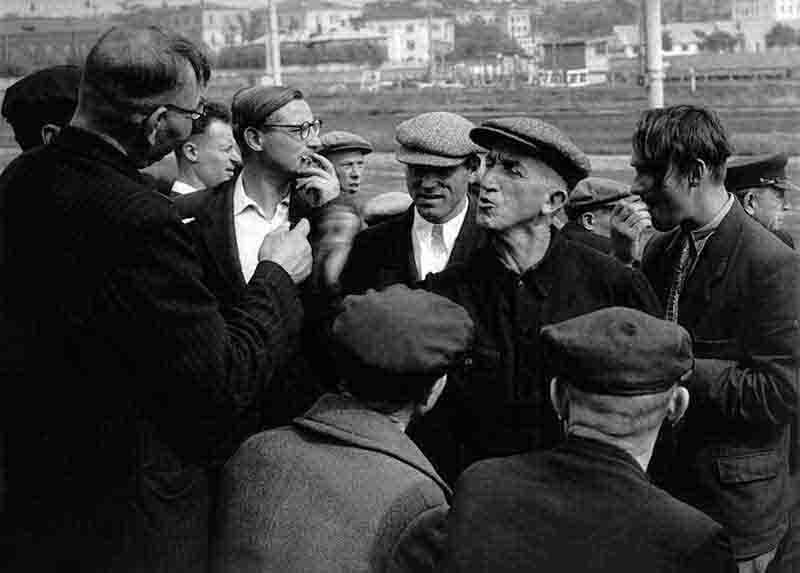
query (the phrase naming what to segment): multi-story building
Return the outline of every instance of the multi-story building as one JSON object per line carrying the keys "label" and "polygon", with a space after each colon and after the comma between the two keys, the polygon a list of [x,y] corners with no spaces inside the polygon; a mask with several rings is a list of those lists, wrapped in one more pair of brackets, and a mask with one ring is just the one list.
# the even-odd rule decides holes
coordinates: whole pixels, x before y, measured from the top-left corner
{"label": "multi-story building", "polygon": [[204,43],[211,51],[216,52],[227,46],[239,45],[243,42],[245,30],[250,20],[250,11],[246,8],[236,8],[223,5],[199,3],[195,5],[186,5],[174,8],[168,8],[144,9],[124,16],[125,21],[132,23],[152,24],[171,29],[198,43]]}
{"label": "multi-story building", "polygon": [[316,35],[325,35],[354,29],[354,22],[362,16],[362,7],[324,0],[304,0],[296,3],[289,1],[278,4],[278,21],[281,32],[291,37],[301,38]]}
{"label": "multi-story building", "polygon": [[22,18],[18,19],[0,19],[0,63],[17,65],[22,70],[31,70],[51,65],[83,62],[88,52],[102,33],[114,25],[114,21],[99,19],[38,18]]}
{"label": "multi-story building", "polygon": [[386,37],[388,59],[391,64],[421,65],[430,63],[432,58],[438,58],[452,51],[454,47],[454,18],[449,15],[397,4],[384,4],[380,5],[366,5],[363,20],[365,28]]}
{"label": "multi-story building", "polygon": [[800,0],[732,0],[733,6],[733,18],[740,21],[757,20],[783,21],[792,20],[800,20]]}
{"label": "multi-story building", "polygon": [[533,55],[535,47],[535,43],[533,38],[532,17],[530,8],[515,7],[511,6],[504,9],[498,14],[498,18],[502,24],[507,34],[516,42],[526,55]]}
{"label": "multi-story building", "polygon": [[592,84],[605,83],[609,72],[609,43],[614,38],[610,37],[580,37],[549,39],[542,39],[539,44],[541,52],[541,60],[539,64],[540,80],[543,84],[577,86]]}

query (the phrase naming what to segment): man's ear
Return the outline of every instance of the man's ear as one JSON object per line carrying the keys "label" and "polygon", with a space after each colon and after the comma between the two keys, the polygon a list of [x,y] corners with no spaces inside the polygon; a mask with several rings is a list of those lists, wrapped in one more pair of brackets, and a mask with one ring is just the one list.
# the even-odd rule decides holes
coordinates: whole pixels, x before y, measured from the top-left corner
{"label": "man's ear", "polygon": [[703,179],[708,175],[708,167],[704,160],[698,158],[694,160],[690,169],[688,176],[689,187],[698,187]]}
{"label": "man's ear", "polygon": [[42,126],[40,131],[41,139],[44,144],[49,144],[55,137],[60,131],[61,127],[55,124],[47,123]]}
{"label": "man's ear", "polygon": [[550,380],[550,399],[557,416],[560,421],[564,421],[568,420],[569,412],[569,403],[566,386],[556,376]]}
{"label": "man's ear", "polygon": [[464,161],[464,165],[473,177],[479,173],[479,169],[481,165],[481,158],[476,154],[472,154]]}
{"label": "man's ear", "polygon": [[191,162],[193,163],[197,163],[199,159],[197,145],[191,141],[187,141],[182,144],[181,149],[183,156]]}
{"label": "man's ear", "polygon": [[746,212],[751,216],[755,216],[756,211],[758,207],[758,194],[752,191],[747,191],[743,197],[741,201],[743,207]]}
{"label": "man's ear", "polygon": [[[160,106],[148,115],[141,119],[141,125],[144,131],[146,139],[152,144],[156,144],[156,135],[162,123],[166,121],[167,108]],[[141,117],[143,114],[137,114]]]}
{"label": "man's ear", "polygon": [[419,413],[424,414],[430,411],[434,407],[445,388],[447,381],[447,375],[443,375],[437,380],[431,388],[426,399],[424,401],[419,407]]}
{"label": "man's ear", "polygon": [[668,407],[667,418],[672,424],[676,423],[682,418],[689,406],[690,400],[689,390],[684,385],[679,385],[674,390]]}
{"label": "man's ear", "polygon": [[594,216],[592,212],[587,212],[580,215],[579,221],[583,227],[587,230],[592,231],[594,227]]}
{"label": "man's ear", "polygon": [[567,197],[566,191],[560,189],[549,192],[548,199],[542,206],[542,213],[546,215],[552,215],[559,211],[565,205]]}
{"label": "man's ear", "polygon": [[257,130],[251,127],[249,127],[244,130],[243,135],[244,143],[254,151],[263,151],[263,145],[261,139],[261,133]]}

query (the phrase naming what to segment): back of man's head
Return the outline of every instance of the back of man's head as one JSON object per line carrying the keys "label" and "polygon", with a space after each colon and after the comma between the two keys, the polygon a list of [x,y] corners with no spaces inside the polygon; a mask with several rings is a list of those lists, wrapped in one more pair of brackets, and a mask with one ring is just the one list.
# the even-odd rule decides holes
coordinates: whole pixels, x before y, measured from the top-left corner
{"label": "back of man's head", "polygon": [[403,285],[393,285],[379,292],[371,290],[364,295],[348,296],[344,301],[342,311],[333,324],[333,339],[337,347],[337,367],[346,387],[356,398],[365,403],[385,405],[385,411],[393,411],[411,403],[419,404],[425,401],[435,382],[465,354],[472,339],[473,323],[467,311],[449,299],[421,290],[413,290]]}
{"label": "back of man's head", "polygon": [[569,424],[582,426],[613,439],[637,438],[655,432],[669,413],[676,386],[691,374],[694,362],[690,336],[687,331],[676,323],[662,320],[633,309],[612,306],[556,324],[547,326],[542,331],[542,340],[550,374],[561,384],[561,391],[567,393],[569,402]]}
{"label": "back of man's head", "polygon": [[733,151],[727,132],[717,114],[711,109],[689,105],[678,105],[661,109],[653,109],[643,112],[636,126],[632,140],[634,154],[642,161],[653,165],[666,167],[673,164],[681,175],[687,175],[698,159],[704,161],[713,181],[721,184],[724,178],[726,161]]}
{"label": "back of man's head", "polygon": [[81,111],[109,119],[118,119],[134,112],[141,112],[160,104],[159,96],[181,89],[190,77],[185,73],[188,64],[198,86],[204,86],[210,78],[210,67],[207,58],[197,46],[184,37],[151,26],[147,27],[114,27],[101,36],[87,56],[81,88],[79,107]]}
{"label": "back of man's head", "polygon": [[81,78],[81,68],[72,64],[45,68],[26,76],[9,87],[6,91],[2,106],[2,115],[11,126],[16,140],[23,151],[45,143],[45,129],[50,125],[56,130],[68,124],[74,113],[78,100],[78,90]]}

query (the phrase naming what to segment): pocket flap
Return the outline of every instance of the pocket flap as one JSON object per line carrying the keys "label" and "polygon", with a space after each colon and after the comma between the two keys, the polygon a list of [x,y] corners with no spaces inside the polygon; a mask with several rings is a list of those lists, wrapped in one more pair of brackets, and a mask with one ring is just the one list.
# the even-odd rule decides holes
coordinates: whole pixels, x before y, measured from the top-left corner
{"label": "pocket flap", "polygon": [[778,474],[781,468],[782,461],[776,451],[765,452],[738,456],[721,458],[716,461],[719,478],[722,483],[743,483],[772,478]]}

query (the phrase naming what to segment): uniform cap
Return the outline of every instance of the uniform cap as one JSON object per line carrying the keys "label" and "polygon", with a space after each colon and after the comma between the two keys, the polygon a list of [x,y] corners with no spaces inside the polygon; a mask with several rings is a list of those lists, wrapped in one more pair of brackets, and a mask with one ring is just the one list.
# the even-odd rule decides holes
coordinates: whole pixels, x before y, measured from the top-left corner
{"label": "uniform cap", "polygon": [[41,144],[41,129],[45,124],[50,123],[64,127],[71,120],[78,102],[78,94],[82,71],[80,67],[72,65],[61,65],[43,69],[26,76],[6,89],[1,111],[2,115],[14,129],[15,136],[21,147],[25,149]]}
{"label": "uniform cap", "polygon": [[372,152],[373,148],[369,141],[358,135],[350,132],[342,131],[330,131],[320,136],[321,146],[319,149],[319,153],[326,155],[332,152],[350,150],[356,150],[368,154]]}
{"label": "uniform cap", "polygon": [[591,211],[605,205],[609,205],[631,195],[628,185],[614,180],[598,177],[588,177],[579,181],[569,196],[565,209],[568,217],[572,218],[585,212]]}
{"label": "uniform cap", "polygon": [[550,372],[585,392],[610,395],[631,396],[651,394],[668,390],[693,368],[694,363],[690,336],[687,331],[676,323],[663,320],[630,308],[611,307],[573,318],[566,321],[544,327],[541,333]]}
{"label": "uniform cap", "polygon": [[786,186],[796,188],[786,176],[786,168],[789,158],[783,153],[773,154],[735,160],[728,162],[725,181],[725,186],[728,191],[734,193],[741,193],[749,189],[770,186]]}
{"label": "uniform cap", "polygon": [[251,126],[257,126],[263,123],[268,116],[294,99],[303,99],[302,92],[296,88],[277,86],[252,86],[241,89],[234,94],[231,107],[233,123],[241,129]]}
{"label": "uniform cap", "polygon": [[464,162],[468,157],[483,150],[471,140],[469,134],[474,124],[462,116],[448,112],[431,112],[418,115],[399,124],[396,129],[396,138],[401,147],[396,152],[396,159],[404,164],[423,165],[438,167],[455,166]]}
{"label": "uniform cap", "polygon": [[568,189],[572,189],[580,180],[588,176],[591,169],[590,160],[564,133],[554,126],[536,118],[526,117],[508,117],[485,121],[469,133],[472,140],[483,147],[490,148],[498,142],[521,144],[520,153],[526,153],[542,161],[558,173],[567,183]]}

